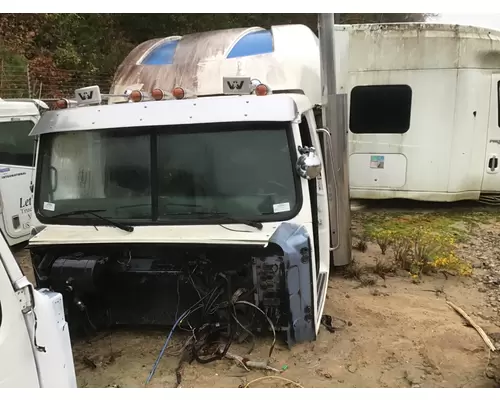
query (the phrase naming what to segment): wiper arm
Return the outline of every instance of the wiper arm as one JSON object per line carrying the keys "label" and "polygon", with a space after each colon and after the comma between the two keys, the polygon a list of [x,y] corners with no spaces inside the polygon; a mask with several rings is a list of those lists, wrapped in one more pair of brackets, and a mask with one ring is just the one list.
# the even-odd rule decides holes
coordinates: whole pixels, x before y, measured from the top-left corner
{"label": "wiper arm", "polygon": [[111,225],[116,227],[127,232],[133,232],[135,227],[128,225],[124,224],[111,220],[96,213],[100,212],[104,212],[108,210],[102,209],[90,209],[88,210],[79,210],[62,213],[51,216],[54,217],[63,217],[75,215],[80,215],[87,214],[95,216],[95,217],[104,221]]}
{"label": "wiper arm", "polygon": [[220,214],[215,214],[218,215],[222,215],[226,218],[236,223],[239,223],[247,225],[253,227],[262,231],[263,225],[261,222],[243,219],[233,217],[228,215]]}
{"label": "wiper arm", "polygon": [[167,213],[163,215],[190,215],[208,217],[222,217],[236,223],[244,224],[253,227],[257,229],[262,230],[263,224],[259,222],[240,218],[233,217],[225,213],[215,212],[193,211],[189,211],[187,212],[183,212]]}

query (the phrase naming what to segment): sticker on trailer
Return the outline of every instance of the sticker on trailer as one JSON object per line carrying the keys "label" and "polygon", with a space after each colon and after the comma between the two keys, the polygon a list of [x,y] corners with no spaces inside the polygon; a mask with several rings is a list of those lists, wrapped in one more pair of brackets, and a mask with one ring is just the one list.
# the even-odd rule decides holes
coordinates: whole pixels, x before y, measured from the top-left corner
{"label": "sticker on trailer", "polygon": [[275,204],[273,205],[273,209],[274,213],[279,213],[286,212],[290,211],[290,205],[287,201],[286,203],[281,203]]}
{"label": "sticker on trailer", "polygon": [[384,165],[385,161],[384,162],[385,157],[383,156],[371,156],[370,163],[370,168],[377,169],[384,169]]}
{"label": "sticker on trailer", "polygon": [[55,204],[53,203],[48,202],[44,202],[43,207],[44,210],[51,211],[55,211]]}

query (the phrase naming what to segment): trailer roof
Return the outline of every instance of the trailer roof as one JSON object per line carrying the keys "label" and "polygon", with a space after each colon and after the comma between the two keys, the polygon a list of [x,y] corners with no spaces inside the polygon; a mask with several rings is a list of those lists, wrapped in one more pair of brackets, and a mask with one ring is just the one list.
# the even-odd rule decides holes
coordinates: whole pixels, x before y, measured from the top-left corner
{"label": "trailer roof", "polygon": [[445,69],[500,69],[500,32],[495,30],[465,25],[430,23],[397,23],[383,24],[336,25],[335,29],[339,37],[340,47],[345,49],[344,56],[348,63],[348,72],[394,70]]}
{"label": "trailer roof", "polygon": [[500,31],[487,28],[473,26],[471,25],[451,24],[447,24],[428,22],[411,22],[409,23],[375,23],[363,24],[341,25],[336,25],[334,30],[367,31],[392,31],[403,32],[419,30],[420,31],[425,31],[429,34],[442,35],[443,32],[448,32],[454,35],[470,37],[472,34],[477,36],[488,35],[500,38]]}
{"label": "trailer roof", "polygon": [[287,122],[292,121],[301,113],[314,107],[306,96],[297,94],[273,94],[265,96],[246,95],[242,96],[220,96],[178,100],[148,101],[142,102],[78,107],[45,112],[41,119],[32,131],[29,136],[60,132],[71,132],[131,127],[218,123],[240,122],[244,121],[255,122]]}
{"label": "trailer roof", "polygon": [[37,107],[34,102],[28,101],[16,101],[6,100],[0,99],[0,117],[12,117],[35,116],[39,116],[39,111]]}

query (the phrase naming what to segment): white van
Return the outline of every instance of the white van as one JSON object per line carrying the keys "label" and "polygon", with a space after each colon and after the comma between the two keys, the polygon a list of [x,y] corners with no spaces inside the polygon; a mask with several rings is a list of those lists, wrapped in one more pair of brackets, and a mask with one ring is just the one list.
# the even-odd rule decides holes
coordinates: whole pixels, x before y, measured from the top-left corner
{"label": "white van", "polygon": [[10,100],[0,99],[0,229],[4,234],[8,245],[12,246],[29,240],[35,216],[32,211],[34,175],[34,153],[35,147],[34,138],[28,135],[40,118],[40,109],[48,109],[47,105],[39,100],[29,99],[20,99]]}

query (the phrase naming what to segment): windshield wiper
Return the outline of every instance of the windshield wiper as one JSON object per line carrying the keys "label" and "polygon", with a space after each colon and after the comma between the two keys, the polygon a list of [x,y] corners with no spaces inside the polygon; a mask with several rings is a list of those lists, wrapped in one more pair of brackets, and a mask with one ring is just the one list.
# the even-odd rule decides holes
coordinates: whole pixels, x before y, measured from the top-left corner
{"label": "windshield wiper", "polygon": [[163,215],[191,215],[203,217],[222,217],[233,222],[247,225],[253,227],[257,229],[262,230],[263,224],[257,221],[248,220],[243,218],[239,218],[231,216],[226,213],[215,212],[195,211],[189,211],[187,212],[182,212],[166,213]]}
{"label": "windshield wiper", "polygon": [[64,217],[68,216],[88,214],[93,216],[106,222],[118,228],[128,232],[133,232],[135,227],[120,223],[99,215],[98,212],[104,212],[108,210],[102,209],[90,209],[88,210],[79,210],[53,215],[50,217]]}

